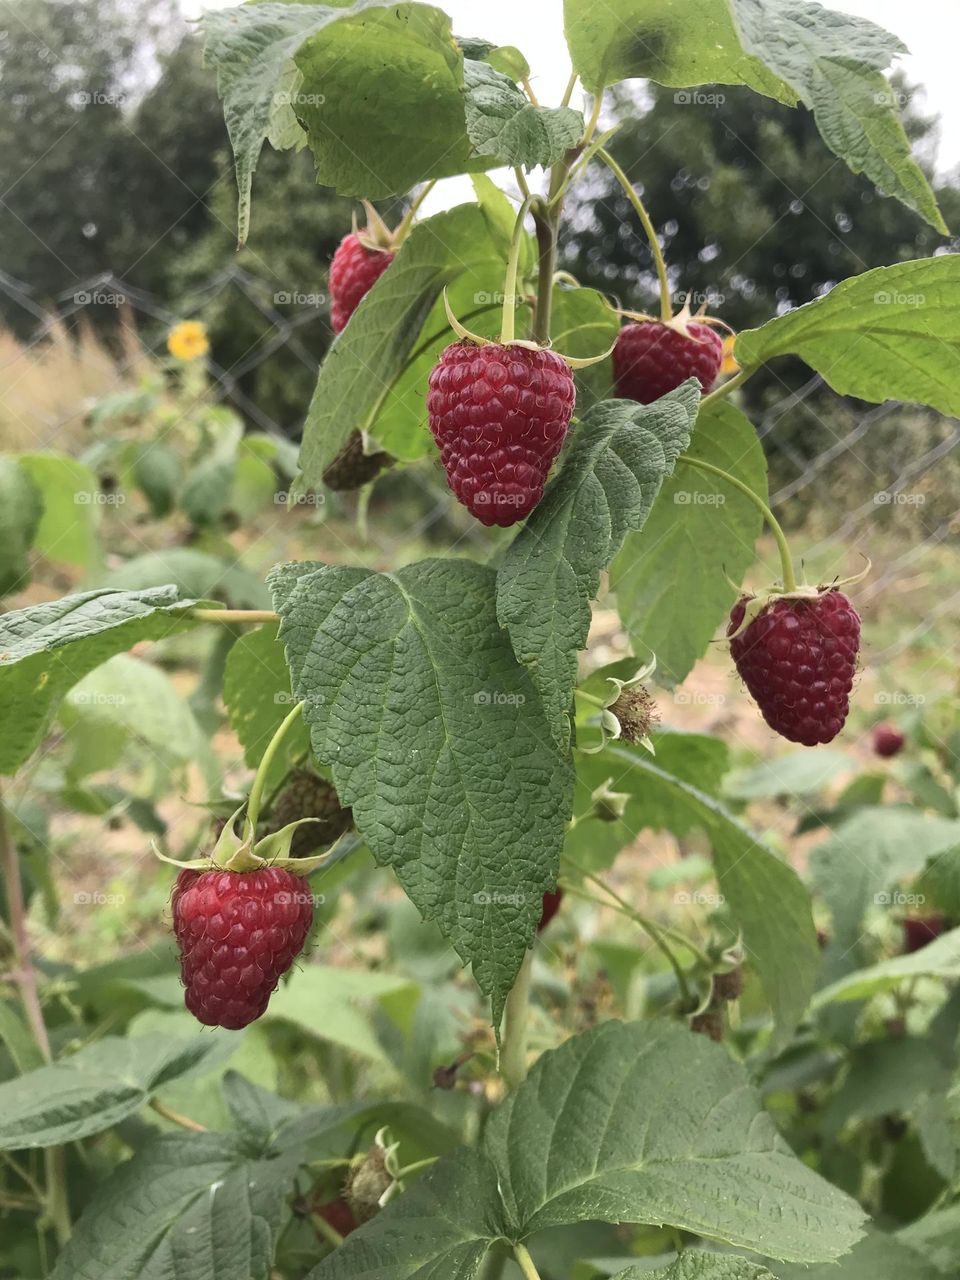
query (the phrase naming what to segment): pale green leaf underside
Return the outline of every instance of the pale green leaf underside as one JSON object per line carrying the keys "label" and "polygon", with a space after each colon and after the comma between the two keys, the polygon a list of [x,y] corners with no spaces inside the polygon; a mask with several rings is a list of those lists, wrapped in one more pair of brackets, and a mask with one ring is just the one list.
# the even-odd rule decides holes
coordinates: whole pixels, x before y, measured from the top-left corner
{"label": "pale green leaf underside", "polygon": [[929,976],[955,982],[960,976],[960,929],[952,929],[916,952],[886,960],[843,977],[817,993],[814,1003],[818,1008],[833,1002],[846,1002],[866,999],[878,993],[896,988],[910,979],[922,976]]}
{"label": "pale green leaf underside", "polygon": [[[306,418],[300,456],[302,482],[307,488],[320,486],[325,468],[334,460],[353,431],[374,431],[376,419],[402,374],[407,360],[417,347],[420,333],[444,287],[463,273],[499,257],[479,206],[465,205],[424,220],[415,227],[391,265],[369,291],[325,357]],[[417,397],[416,388],[407,393]]]}
{"label": "pale green leaf underside", "polygon": [[103,1131],[138,1110],[159,1087],[195,1069],[211,1055],[223,1049],[223,1038],[211,1035],[177,1042],[159,1035],[128,1039],[109,1036],[50,1066],[44,1066],[0,1085],[0,1148],[9,1150],[57,1145]]}
{"label": "pale green leaf underside", "polygon": [[564,26],[573,64],[591,94],[622,79],[647,78],[671,87],[711,84],[744,84],[793,106],[797,96],[756,58],[743,50],[727,5],[717,0],[705,5],[701,0],[607,0],[600,6],[589,0],[564,0]]}
{"label": "pale green leaf underside", "polygon": [[[676,1226],[771,1257],[810,1262],[832,1260],[848,1250],[861,1233],[863,1215],[857,1204],[800,1162],[776,1132],[741,1068],[720,1048],[676,1025],[610,1021],[542,1055],[526,1080],[490,1118],[481,1151],[463,1150],[446,1159],[311,1272],[311,1280],[474,1280],[488,1248],[497,1240],[520,1242],[542,1228],[591,1220]],[[717,1260],[720,1270],[696,1254],[657,1274],[668,1280],[760,1280],[766,1273],[738,1259]]]}
{"label": "pale green leaf underside", "polygon": [[614,789],[631,791],[638,802],[635,810],[641,820],[646,807],[660,822],[677,810],[686,811],[688,824],[700,826],[710,839],[719,886],[725,903],[742,935],[749,965],[757,972],[775,1016],[774,1046],[783,1046],[807,1009],[819,969],[819,953],[809,893],[793,869],[777,858],[752,831],[714,798],[664,769],[644,752],[609,746],[603,756],[609,760]]}
{"label": "pale green leaf underside", "polygon": [[943,234],[949,233],[926,177],[910,154],[910,144],[897,112],[895,96],[882,72],[896,56],[908,52],[898,38],[871,22],[803,0],[731,0],[743,47],[785,81],[814,115],[819,132],[829,147],[856,173],[863,173],[887,195],[895,196]]}
{"label": "pale green leaf underside", "polygon": [[577,425],[561,470],[505,554],[497,576],[497,611],[500,624],[507,628],[516,656],[527,666],[543,700],[553,734],[561,744],[569,739],[568,711],[577,673],[577,653],[586,643],[590,622],[590,602],[599,590],[600,576],[620,547],[628,531],[642,527],[662,483],[689,440],[699,401],[699,385],[693,379],[649,407],[622,400],[601,402]]}
{"label": "pale green leaf underside", "polygon": [[817,371],[836,392],[876,402],[893,399],[930,405],[948,415],[960,414],[960,255],[945,254],[872,270],[837,284],[826,296],[774,318],[758,329],[743,331],[736,340],[736,359],[748,369],[780,355],[795,354]]}
{"label": "pale green leaf underside", "polygon": [[543,892],[555,884],[572,783],[568,761],[553,747],[538,696],[496,621],[493,571],[467,561],[428,561],[388,574],[329,566],[282,565],[270,575],[296,698],[303,699],[315,755],[330,766],[341,802],[352,806],[356,822],[379,863],[392,866],[409,896],[424,916],[435,920],[492,1001],[495,1023],[539,919]]}
{"label": "pale green leaf underside", "polygon": [[831,982],[857,967],[861,960],[865,913],[873,906],[884,906],[882,895],[889,892],[903,877],[917,875],[928,861],[960,844],[960,822],[889,805],[863,808],[837,828],[811,852],[810,873],[815,891],[821,894],[831,913],[828,946],[824,955],[822,981]]}
{"label": "pale green leaf underside", "polygon": [[188,614],[195,601],[181,601],[174,586],[141,591],[96,590],[15,611],[0,617],[0,716],[5,728],[0,744],[0,773],[14,773],[39,743],[55,707],[65,692],[95,666],[141,641],[158,639],[196,623]]}
{"label": "pale green leaf underside", "polygon": [[569,108],[548,109],[534,106],[512,80],[486,63],[467,59],[464,66],[466,128],[477,155],[492,157],[500,163],[528,167],[553,165],[570,148],[577,144],[583,132],[583,116]]}
{"label": "pale green leaf underside", "polygon": [[[656,653],[658,679],[671,686],[681,682],[706,650],[737,596],[728,579],[738,582],[754,562],[756,540],[762,530],[762,518],[756,506],[732,486],[681,461],[664,485],[640,534],[628,534],[621,551],[611,566],[610,584],[636,654]],[[763,498],[767,490],[766,462],[754,428],[739,409],[722,401],[702,408],[687,453],[735,475]]]}
{"label": "pale green leaf underside", "polygon": [[776,1266],[774,1271],[779,1280],[946,1280],[946,1276],[956,1271],[956,1254],[951,1260],[952,1264],[941,1270],[929,1261],[917,1250],[904,1240],[904,1232],[899,1238],[872,1229],[839,1263],[809,1268],[794,1266]]}

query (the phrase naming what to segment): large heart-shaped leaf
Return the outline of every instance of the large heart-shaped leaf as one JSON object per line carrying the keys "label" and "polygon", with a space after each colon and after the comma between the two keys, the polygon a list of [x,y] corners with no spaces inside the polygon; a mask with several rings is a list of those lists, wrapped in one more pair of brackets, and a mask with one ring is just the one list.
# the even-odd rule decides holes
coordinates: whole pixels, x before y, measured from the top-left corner
{"label": "large heart-shaped leaf", "polygon": [[[481,1151],[463,1150],[440,1161],[427,1176],[349,1239],[311,1273],[309,1280],[474,1280],[492,1246],[519,1243],[543,1228],[585,1221],[666,1224],[772,1257],[804,1262],[829,1261],[845,1253],[860,1235],[864,1215],[857,1204],[800,1162],[776,1132],[741,1068],[719,1047],[677,1025],[609,1021],[543,1055],[527,1078],[490,1119]],[[763,1270],[710,1270],[704,1265],[665,1272],[671,1280],[760,1280]]]}
{"label": "large heart-shaped leaf", "polygon": [[379,863],[392,866],[409,896],[425,917],[435,919],[492,1001],[495,1022],[537,926],[543,892],[555,884],[572,783],[569,761],[553,746],[539,698],[496,621],[493,570],[465,561],[426,561],[389,574],[324,565],[282,565],[270,576],[296,698],[304,700],[314,753],[330,767],[341,803],[352,806],[356,823]]}

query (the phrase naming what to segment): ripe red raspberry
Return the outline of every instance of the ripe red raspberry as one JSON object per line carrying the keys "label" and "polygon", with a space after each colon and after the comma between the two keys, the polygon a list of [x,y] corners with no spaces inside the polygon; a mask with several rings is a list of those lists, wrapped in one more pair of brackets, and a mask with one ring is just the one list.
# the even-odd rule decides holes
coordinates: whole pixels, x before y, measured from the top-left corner
{"label": "ripe red raspberry", "polygon": [[266,867],[250,872],[180,870],[172,895],[173,923],[181,954],[181,971],[187,1008],[204,1024],[239,1030],[262,1015],[279,980],[302,948],[312,920],[313,906],[309,891],[300,878],[281,868]]}
{"label": "ripe red raspberry", "polygon": [[575,391],[573,376],[562,358],[550,350],[492,343],[481,347],[465,340],[446,347],[430,376],[427,402],[430,427],[439,448],[450,486],[459,501],[484,525],[509,526],[526,517],[540,501],[549,469],[561,448],[574,407]]}
{"label": "ripe red raspberry", "polygon": [[903,945],[902,954],[912,954],[927,946],[950,927],[944,916],[939,913],[921,917],[905,917],[902,922],[903,936]]}
{"label": "ripe red raspberry", "polygon": [[739,634],[734,635],[743,620],[747,598],[739,600],[730,614],[731,651],[739,673],[770,726],[789,740],[811,746],[830,742],[841,731],[849,710],[849,696],[856,670],[860,633],[860,618],[847,597],[837,590],[824,590],[814,597],[773,599]]}
{"label": "ripe red raspberry", "polygon": [[889,723],[880,723],[873,728],[873,747],[876,754],[887,759],[899,753],[905,743],[905,737],[899,729]]}
{"label": "ripe red raspberry", "polygon": [[331,326],[338,335],[344,328],[360,301],[395,257],[392,251],[366,248],[355,231],[342,239],[331,260],[328,278],[328,286],[331,308]]}
{"label": "ripe red raspberry", "polygon": [[705,394],[710,391],[719,373],[723,357],[723,340],[708,326],[692,321],[687,326],[688,336],[660,322],[646,321],[626,324],[620,331],[613,353],[613,365],[616,396],[649,404],[676,388],[689,377],[698,377]]}
{"label": "ripe red raspberry", "polygon": [[543,896],[541,917],[537,927],[537,933],[541,932],[547,926],[557,913],[561,904],[564,895],[562,890],[558,889],[546,892]]}

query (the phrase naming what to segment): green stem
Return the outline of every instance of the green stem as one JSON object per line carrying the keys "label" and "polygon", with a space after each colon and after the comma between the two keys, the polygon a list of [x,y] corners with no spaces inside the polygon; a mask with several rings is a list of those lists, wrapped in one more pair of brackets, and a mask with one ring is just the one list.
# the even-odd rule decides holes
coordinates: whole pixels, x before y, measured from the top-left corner
{"label": "green stem", "polygon": [[597,154],[608,166],[614,174],[631,203],[642,224],[652,252],[660,285],[660,303],[661,319],[667,323],[672,317],[669,279],[665,262],[656,232],[646,208],[621,167],[605,148],[599,148]]}
{"label": "green stem", "polygon": [[[573,894],[593,903],[607,906],[619,912],[637,923],[643,923],[643,927],[651,927],[657,930],[664,936],[690,951],[697,959],[698,963],[707,970],[712,970],[713,964],[701,947],[683,932],[673,927],[654,921],[627,904],[617,894],[615,903],[604,903],[590,894],[572,885],[565,885]],[[602,886],[607,893],[612,892],[606,881],[601,881]],[[570,862],[569,856],[564,855],[564,861]],[[582,874],[585,869],[578,867]]]}
{"label": "green stem", "polygon": [[524,173],[520,166],[515,166],[514,169],[515,180],[521,193],[522,198],[526,199],[531,198],[531,192]]}
{"label": "green stem", "polygon": [[263,755],[253,781],[248,800],[246,822],[250,831],[255,835],[259,814],[261,800],[270,768],[284,738],[289,729],[302,714],[304,706],[303,702],[299,702],[284,719],[274,734]]}
{"label": "green stem", "polygon": [[427,182],[414,199],[409,208],[393,233],[394,242],[399,245],[408,233],[416,215],[423,202],[435,185],[436,179]]}
{"label": "green stem", "polygon": [[540,1280],[539,1273],[529,1252],[523,1244],[519,1243],[514,1245],[514,1256],[524,1276],[525,1280]]}
{"label": "green stem", "polygon": [[340,1247],[344,1242],[344,1237],[318,1212],[310,1215],[315,1229],[322,1238],[334,1249]]}
{"label": "green stem", "polygon": [[[19,856],[10,829],[7,808],[0,793],[0,869],[5,887],[14,952],[15,978],[29,1026],[42,1056],[47,1063],[54,1061],[42,1011],[34,967],[32,961]],[[44,1152],[46,1186],[45,1203],[59,1243],[63,1246],[70,1237],[71,1227],[66,1182],[65,1152],[63,1146],[47,1147]]]}
{"label": "green stem", "polygon": [[565,861],[574,868],[586,879],[594,883],[617,903],[618,907],[646,932],[668,962],[676,977],[684,1007],[690,1005],[691,995],[685,972],[666,940],[666,930],[630,906],[615,890],[599,877],[575,861],[565,856]]}
{"label": "green stem", "polygon": [[683,453],[678,460],[687,463],[695,468],[724,480],[748,498],[760,511],[772,532],[777,544],[781,560],[783,589],[787,592],[795,591],[797,586],[792,557],[784,531],[767,504],[750,487],[733,475],[711,464]]}
{"label": "green stem", "polygon": [[207,1132],[206,1127],[199,1123],[167,1106],[155,1097],[150,1099],[149,1105],[156,1113],[182,1128],[192,1132]]}
{"label": "green stem", "polygon": [[523,234],[523,225],[533,199],[528,197],[523,200],[515,222],[510,248],[505,278],[500,341],[504,345],[515,340],[516,297],[519,257]]}
{"label": "green stem", "polygon": [[701,406],[713,403],[726,397],[733,391],[741,386],[755,371],[754,369],[740,369],[737,373],[701,399]]}
{"label": "green stem", "polygon": [[439,1157],[431,1157],[420,1160],[404,1167],[397,1173],[396,1178],[398,1182],[403,1179],[430,1167],[436,1163]]}
{"label": "green stem", "polygon": [[531,949],[526,952],[513,987],[508,997],[505,1010],[503,1038],[499,1066],[500,1073],[510,1091],[516,1089],[527,1076],[527,1035],[529,1016],[529,1006],[533,953]]}
{"label": "green stem", "polygon": [[562,107],[568,107],[578,78],[577,73],[573,72],[568,80],[560,105]]}
{"label": "green stem", "polygon": [[528,77],[524,77],[520,82],[523,89],[531,103],[535,107],[539,107],[539,102]]}
{"label": "green stem", "polygon": [[574,696],[601,709],[605,709],[608,704],[600,697],[589,693],[582,688],[576,687],[574,690]]}

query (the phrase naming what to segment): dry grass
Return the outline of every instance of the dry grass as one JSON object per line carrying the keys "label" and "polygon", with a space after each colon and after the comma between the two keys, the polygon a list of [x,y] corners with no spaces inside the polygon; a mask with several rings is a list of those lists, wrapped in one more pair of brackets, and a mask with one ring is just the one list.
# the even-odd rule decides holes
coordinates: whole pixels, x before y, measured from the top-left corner
{"label": "dry grass", "polygon": [[81,323],[70,329],[59,319],[53,320],[43,337],[25,344],[9,333],[0,331],[0,449],[14,451],[54,448],[71,454],[80,443],[85,416],[96,400],[136,380],[147,359],[136,332],[134,316],[125,315],[119,329],[121,347],[115,354],[107,350],[87,323]]}

